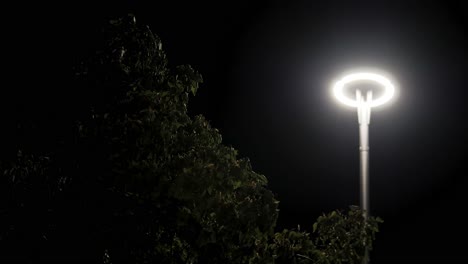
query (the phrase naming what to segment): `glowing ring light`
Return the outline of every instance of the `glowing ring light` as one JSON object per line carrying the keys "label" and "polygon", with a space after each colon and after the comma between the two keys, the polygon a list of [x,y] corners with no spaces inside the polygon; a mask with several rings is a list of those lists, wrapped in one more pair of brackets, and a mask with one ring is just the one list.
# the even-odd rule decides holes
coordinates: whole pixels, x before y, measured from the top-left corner
{"label": "glowing ring light", "polygon": [[374,107],[379,106],[389,101],[393,97],[395,92],[395,88],[393,84],[384,76],[373,73],[360,72],[362,73],[355,73],[345,76],[341,80],[337,81],[333,87],[333,92],[336,98],[341,102],[346,105],[354,107],[358,107],[358,102],[354,99],[347,98],[344,94],[344,90],[347,84],[357,81],[373,81],[383,86],[385,90],[384,95],[377,99],[370,102],[370,107]]}

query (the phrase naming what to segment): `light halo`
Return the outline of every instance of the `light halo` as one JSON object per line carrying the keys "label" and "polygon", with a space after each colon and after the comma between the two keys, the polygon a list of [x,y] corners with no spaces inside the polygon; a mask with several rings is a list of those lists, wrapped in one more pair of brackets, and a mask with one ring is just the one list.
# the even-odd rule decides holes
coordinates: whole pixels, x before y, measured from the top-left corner
{"label": "light halo", "polygon": [[345,76],[333,85],[333,93],[336,99],[342,103],[349,106],[354,107],[358,107],[359,103],[355,99],[351,99],[345,96],[344,91],[347,84],[357,81],[372,81],[377,83],[383,86],[384,90],[384,94],[380,97],[376,99],[371,101],[369,104],[370,107],[376,107],[382,105],[391,100],[395,93],[395,87],[389,79],[382,75],[374,73],[368,72],[359,72],[355,73],[352,73]]}

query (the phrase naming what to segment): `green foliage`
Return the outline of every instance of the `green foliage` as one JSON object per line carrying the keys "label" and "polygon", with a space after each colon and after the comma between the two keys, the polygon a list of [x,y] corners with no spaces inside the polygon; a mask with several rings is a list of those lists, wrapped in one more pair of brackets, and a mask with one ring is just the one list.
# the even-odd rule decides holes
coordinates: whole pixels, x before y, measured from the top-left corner
{"label": "green foliage", "polygon": [[363,257],[366,251],[372,249],[372,242],[375,238],[375,233],[378,232],[378,224],[384,222],[379,218],[369,217],[365,220],[363,211],[356,207],[352,206],[346,214],[339,211],[334,211],[328,214],[320,216],[314,224],[313,229],[317,236],[314,240],[316,246],[321,252],[322,263],[361,263]]}
{"label": "green foliage", "polygon": [[313,242],[310,238],[310,234],[305,232],[290,230],[284,230],[281,232],[276,233],[273,239],[273,242],[270,247],[275,263],[310,263],[315,260],[315,255],[317,251]]}
{"label": "green foliage", "polygon": [[[38,236],[44,236],[63,244],[81,245],[81,254],[84,259],[109,263],[119,262],[148,263],[354,263],[362,258],[365,246],[370,246],[380,220],[372,218],[365,222],[360,211],[353,207],[346,215],[336,211],[320,217],[313,227],[315,238],[303,231],[285,230],[275,234],[274,229],[278,215],[278,203],[268,189],[266,177],[253,171],[249,159],[238,158],[236,149],[223,145],[221,134],[202,116],[191,117],[186,114],[189,95],[195,95],[202,80],[201,75],[188,65],[170,69],[160,40],[146,27],[138,26],[132,15],[110,22],[103,32],[104,39],[96,54],[78,68],[75,79],[85,103],[66,142],[54,153],[32,153],[25,156],[19,151],[17,162],[3,162],[2,191],[11,193],[2,214],[9,222],[2,226],[0,240],[5,242],[21,240],[11,229],[22,230],[27,228],[14,222],[15,217],[34,214],[38,224],[30,235],[32,239]],[[71,255],[76,254],[60,247],[54,249]],[[83,244],[90,253],[83,253]]]}
{"label": "green foliage", "polygon": [[[113,78],[125,83],[119,87],[121,92],[104,108],[96,108],[89,119],[80,123],[80,142],[91,142],[90,148],[100,145],[93,153],[94,159],[105,163],[97,165],[93,163],[92,168],[103,167],[101,183],[114,192],[133,200],[151,204],[155,209],[154,221],[140,227],[154,244],[156,252],[149,250],[144,256],[154,255],[155,259],[187,263],[198,261],[212,263],[224,261],[238,262],[248,258],[253,252],[256,240],[263,239],[272,233],[277,217],[277,204],[270,191],[265,188],[267,182],[264,176],[253,172],[249,160],[237,158],[237,153],[233,148],[222,145],[221,135],[201,115],[191,119],[187,114],[188,94],[195,94],[202,79],[200,75],[189,66],[178,66],[173,72],[166,67],[167,63],[159,41],[148,29],[137,27],[133,18],[112,21],[110,33],[118,32],[109,36],[109,46],[105,50],[112,51],[99,67],[113,68]],[[110,53],[103,50],[102,54]]]}
{"label": "green foliage", "polygon": [[278,232],[265,243],[259,243],[257,250],[257,255],[253,263],[296,263],[335,264],[344,263],[362,263],[363,258],[366,257],[365,250],[372,250],[372,242],[375,238],[375,233],[378,232],[378,224],[384,222],[379,218],[369,217],[366,221],[364,217],[364,212],[357,207],[351,206],[347,212],[336,211],[320,216],[313,225],[313,235],[299,229],[295,230],[285,230]]}

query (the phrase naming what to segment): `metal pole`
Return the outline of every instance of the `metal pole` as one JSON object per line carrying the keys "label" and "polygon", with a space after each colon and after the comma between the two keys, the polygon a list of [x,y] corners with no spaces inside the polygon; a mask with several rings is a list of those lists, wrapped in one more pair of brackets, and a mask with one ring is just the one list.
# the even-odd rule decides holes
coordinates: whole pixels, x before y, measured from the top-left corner
{"label": "metal pole", "polygon": [[356,95],[358,103],[358,107],[357,109],[358,113],[359,131],[359,139],[360,161],[360,203],[361,207],[365,212],[366,218],[370,210],[369,204],[369,129],[371,109],[369,104],[372,100],[372,92],[368,90],[367,95],[365,100],[360,90],[356,90]]}
{"label": "metal pole", "polygon": [[360,140],[360,197],[361,208],[365,211],[365,215],[367,216],[369,209],[369,157],[368,134],[368,130],[369,126],[366,124],[359,124]]}
{"label": "metal pole", "polygon": [[[358,104],[357,113],[358,111],[359,133],[359,139],[360,161],[360,205],[364,212],[364,217],[366,221],[370,212],[369,193],[369,129],[371,109],[370,104],[372,100],[372,91],[368,91],[365,99],[362,95],[360,90],[356,90],[356,96]],[[367,264],[368,254],[368,250],[366,247],[364,259],[362,264]]]}

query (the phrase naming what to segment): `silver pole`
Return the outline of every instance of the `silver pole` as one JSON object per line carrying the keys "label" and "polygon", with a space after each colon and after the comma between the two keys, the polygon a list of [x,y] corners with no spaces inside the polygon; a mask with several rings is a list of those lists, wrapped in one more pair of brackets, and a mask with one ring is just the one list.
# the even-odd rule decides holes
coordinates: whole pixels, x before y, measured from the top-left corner
{"label": "silver pole", "polygon": [[[369,129],[371,110],[370,103],[372,100],[372,91],[368,91],[365,100],[362,95],[360,90],[356,90],[356,96],[358,103],[357,114],[358,112],[359,132],[359,139],[360,161],[360,205],[364,212],[364,218],[367,220],[370,211],[369,192]],[[368,250],[366,247],[364,259],[362,264],[367,264],[368,254]]]}
{"label": "silver pole", "polygon": [[368,134],[368,130],[369,126],[366,124],[359,124],[360,140],[360,148],[359,146],[360,152],[360,199],[361,207],[365,212],[366,217],[369,210],[369,157]]}
{"label": "silver pole", "polygon": [[372,91],[368,91],[367,95],[365,100],[360,91],[359,88],[356,92],[356,96],[358,103],[357,114],[358,112],[359,132],[359,139],[360,161],[360,206],[365,212],[366,218],[370,208],[369,203],[369,129],[371,109],[369,104],[372,100]]}

